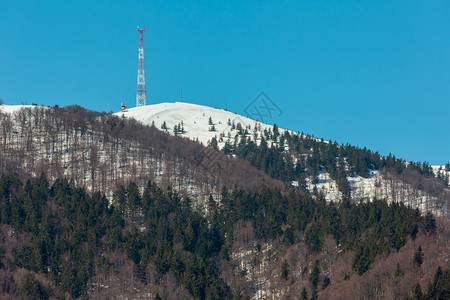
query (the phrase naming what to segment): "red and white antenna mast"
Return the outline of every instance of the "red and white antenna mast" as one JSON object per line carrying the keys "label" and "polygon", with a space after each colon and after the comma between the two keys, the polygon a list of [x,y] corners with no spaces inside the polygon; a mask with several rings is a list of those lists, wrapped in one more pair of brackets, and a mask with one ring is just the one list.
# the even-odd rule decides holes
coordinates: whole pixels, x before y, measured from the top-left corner
{"label": "red and white antenna mast", "polygon": [[139,29],[139,25],[137,28],[137,32],[139,32],[140,36],[139,50],[138,57],[138,67],[137,84],[136,105],[137,106],[145,106],[146,104],[146,98],[145,81],[144,60],[143,36],[143,32],[144,33],[146,29]]}

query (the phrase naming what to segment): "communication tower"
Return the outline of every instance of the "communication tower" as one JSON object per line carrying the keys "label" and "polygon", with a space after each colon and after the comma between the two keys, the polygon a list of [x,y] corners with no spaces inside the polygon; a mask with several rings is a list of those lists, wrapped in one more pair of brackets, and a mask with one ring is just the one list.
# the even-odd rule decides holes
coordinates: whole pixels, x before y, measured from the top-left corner
{"label": "communication tower", "polygon": [[146,98],[145,81],[144,60],[143,36],[143,32],[144,33],[146,29],[139,29],[139,25],[137,28],[137,32],[139,32],[140,37],[138,57],[138,67],[137,84],[136,105],[137,106],[145,106],[146,104]]}

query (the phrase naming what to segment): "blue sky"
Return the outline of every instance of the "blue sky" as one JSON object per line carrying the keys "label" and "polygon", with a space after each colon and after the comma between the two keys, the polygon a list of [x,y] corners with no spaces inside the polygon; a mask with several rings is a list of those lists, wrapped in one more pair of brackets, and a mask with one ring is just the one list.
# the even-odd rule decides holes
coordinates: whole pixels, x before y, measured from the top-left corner
{"label": "blue sky", "polygon": [[223,108],[243,114],[246,106],[263,90],[283,111],[283,115],[274,117],[272,121],[282,127],[345,143],[366,147],[386,155],[392,153],[409,161],[428,161],[434,165],[450,161],[450,1],[178,1],[15,1],[1,0],[0,5],[0,96],[6,104],[33,103],[64,106],[74,104],[101,111],[118,110],[122,101],[130,107],[135,105],[138,39],[137,25],[147,27],[144,38],[147,97],[147,104],[179,100],[182,82],[184,101]]}

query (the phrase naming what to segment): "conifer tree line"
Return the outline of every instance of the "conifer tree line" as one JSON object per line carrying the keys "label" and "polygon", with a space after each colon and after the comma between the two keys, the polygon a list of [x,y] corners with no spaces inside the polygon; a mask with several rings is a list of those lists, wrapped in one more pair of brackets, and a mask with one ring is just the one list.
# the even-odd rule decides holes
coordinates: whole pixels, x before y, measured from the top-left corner
{"label": "conifer tree line", "polygon": [[[255,167],[265,172],[272,177],[287,182],[298,181],[300,188],[306,190],[306,178],[310,178],[313,184],[317,183],[317,177],[320,171],[326,171],[336,183],[340,192],[346,197],[350,197],[350,187],[347,177],[354,176],[360,176],[367,179],[372,171],[379,170],[388,177],[399,179],[444,201],[450,199],[446,190],[449,186],[449,180],[448,173],[444,172],[446,167],[435,175],[429,163],[406,162],[390,154],[385,157],[364,147],[362,149],[348,144],[340,145],[335,142],[320,140],[309,135],[291,133],[287,131],[281,133],[275,123],[273,130],[264,130],[261,136],[249,134],[249,129],[239,131],[232,142],[228,139],[221,150],[227,153],[234,154],[247,160]],[[242,127],[239,122],[237,126]]]}
{"label": "conifer tree line", "polygon": [[[53,295],[61,297],[67,293],[76,298],[87,293],[89,280],[103,271],[107,274],[113,265],[107,253],[122,252],[135,264],[134,272],[141,282],[146,284],[159,282],[166,273],[171,273],[189,292],[193,297],[201,299],[233,299],[234,295],[230,286],[220,278],[217,262],[228,262],[233,244],[233,226],[240,221],[250,221],[255,231],[257,239],[262,242],[278,239],[289,245],[304,241],[311,253],[320,252],[325,235],[331,234],[344,251],[356,251],[352,266],[355,273],[362,274],[368,270],[377,255],[402,247],[408,238],[415,236],[419,230],[433,231],[435,224],[434,217],[430,215],[423,217],[415,210],[396,203],[388,204],[382,201],[355,204],[345,201],[339,204],[327,204],[323,199],[315,200],[309,195],[294,192],[284,195],[276,188],[262,187],[256,192],[247,192],[241,189],[230,190],[223,188],[219,203],[210,198],[206,215],[200,211],[192,209],[191,199],[179,195],[170,189],[163,190],[149,180],[142,194],[134,182],[116,189],[111,206],[103,193],[97,192],[91,194],[66,179],[57,179],[51,186],[43,173],[40,177],[23,182],[15,175],[0,177],[0,223],[8,226],[29,241],[13,247],[2,244],[3,256],[1,260],[3,267],[12,268],[21,267],[42,275],[52,282],[47,286],[36,285],[32,277],[25,280],[26,289],[44,298]],[[282,276],[289,276],[289,265],[283,265]],[[316,292],[318,283],[314,276],[311,281]],[[154,270],[149,272],[148,265],[154,265]]]}
{"label": "conifer tree line", "polygon": [[428,283],[426,291],[425,289],[423,292],[421,287],[418,282],[413,292],[413,296],[410,298],[408,297],[407,299],[419,300],[438,299],[450,299],[450,271],[448,270],[442,271],[441,267],[439,266],[436,271],[434,277],[432,281]]}
{"label": "conifer tree line", "polygon": [[[291,133],[287,131],[280,133],[276,123],[272,130],[265,130],[259,138],[261,143],[256,143],[247,130],[238,132],[233,144],[225,144],[224,150],[248,159],[253,165],[267,172],[275,178],[285,181],[297,180],[307,168],[313,176],[317,176],[317,172],[322,169],[330,173],[333,178],[339,178],[339,173],[346,172],[348,176],[361,176],[365,178],[369,177],[371,171],[385,168],[400,175],[405,169],[414,170],[427,177],[435,177],[434,172],[428,162],[406,162],[390,154],[385,157],[376,152],[370,151],[366,147],[362,148],[349,145],[340,145],[336,142],[320,140],[310,135]],[[448,187],[448,175],[439,172],[438,178]],[[294,164],[292,156],[309,154],[308,159],[302,159]],[[443,170],[450,170],[450,163],[447,163]],[[239,122],[238,126],[242,128]]]}

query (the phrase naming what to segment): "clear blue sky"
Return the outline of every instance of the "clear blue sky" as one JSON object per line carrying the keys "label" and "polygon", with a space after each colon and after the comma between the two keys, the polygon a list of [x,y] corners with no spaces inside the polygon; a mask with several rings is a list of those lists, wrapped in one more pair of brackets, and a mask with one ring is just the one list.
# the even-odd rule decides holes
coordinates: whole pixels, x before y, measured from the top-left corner
{"label": "clear blue sky", "polygon": [[0,97],[8,104],[33,103],[64,106],[76,104],[95,110],[107,111],[118,110],[122,101],[129,107],[135,105],[138,42],[137,25],[147,27],[144,38],[147,91],[147,104],[178,100],[182,82],[184,101],[224,108],[243,114],[246,106],[262,90],[283,110],[282,116],[272,119],[281,127],[376,150],[383,154],[392,153],[407,160],[422,161],[438,164],[450,162],[450,1],[282,1],[132,1],[19,1],[0,0]]}

